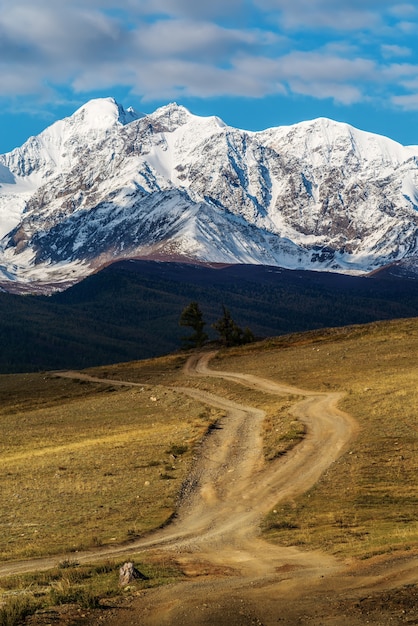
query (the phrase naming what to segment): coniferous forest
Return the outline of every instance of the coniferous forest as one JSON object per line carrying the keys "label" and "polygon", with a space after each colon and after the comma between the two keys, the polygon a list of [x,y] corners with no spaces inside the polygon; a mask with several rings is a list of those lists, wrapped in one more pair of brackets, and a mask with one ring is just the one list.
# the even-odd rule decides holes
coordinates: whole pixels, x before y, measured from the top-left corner
{"label": "coniferous forest", "polygon": [[273,267],[239,265],[215,269],[204,266],[146,261],[127,261],[116,263],[67,290],[50,296],[22,296],[0,293],[0,372],[5,373],[81,367],[153,357],[181,349],[185,330],[179,323],[180,314],[192,300],[198,303],[206,323],[205,330],[213,341],[218,336],[213,326],[222,314],[222,307],[226,307],[239,328],[249,328],[256,338],[260,338],[319,328],[414,316],[418,315],[418,280],[396,276],[384,271],[368,278],[327,273],[285,270]]}

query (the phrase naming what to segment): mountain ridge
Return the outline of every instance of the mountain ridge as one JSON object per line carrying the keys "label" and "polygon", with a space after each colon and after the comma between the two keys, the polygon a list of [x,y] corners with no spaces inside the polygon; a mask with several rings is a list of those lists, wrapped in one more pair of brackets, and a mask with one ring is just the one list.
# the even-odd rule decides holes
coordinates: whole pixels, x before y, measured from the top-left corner
{"label": "mountain ridge", "polygon": [[126,258],[160,258],[227,264],[246,263],[363,274],[393,263],[418,265],[418,146],[403,146],[388,138],[361,131],[349,125],[324,118],[258,131],[244,131],[228,126],[216,116],[200,118],[174,102],[146,115],[124,108],[112,98],[91,100],[68,118],[59,121],[15,150],[0,156],[0,285],[8,291],[31,290],[47,293],[71,285],[113,261]]}

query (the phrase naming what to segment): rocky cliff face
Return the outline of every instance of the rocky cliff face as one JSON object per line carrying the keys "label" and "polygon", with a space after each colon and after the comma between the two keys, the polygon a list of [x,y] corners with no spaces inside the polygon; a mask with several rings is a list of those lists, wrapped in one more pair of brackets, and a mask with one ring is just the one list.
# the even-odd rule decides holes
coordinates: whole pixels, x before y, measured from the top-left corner
{"label": "rocky cliff face", "polygon": [[318,269],[343,272],[367,272],[397,261],[414,265],[418,257],[418,147],[404,147],[390,140],[323,118],[291,126],[274,128],[259,132],[247,132],[229,127],[216,117],[200,118],[173,103],[143,117],[109,99],[90,101],[70,117],[55,124],[14,151],[0,157],[0,281],[5,289],[24,284],[46,291],[73,283],[113,260],[132,257],[178,259],[225,263],[254,263],[304,269]]}

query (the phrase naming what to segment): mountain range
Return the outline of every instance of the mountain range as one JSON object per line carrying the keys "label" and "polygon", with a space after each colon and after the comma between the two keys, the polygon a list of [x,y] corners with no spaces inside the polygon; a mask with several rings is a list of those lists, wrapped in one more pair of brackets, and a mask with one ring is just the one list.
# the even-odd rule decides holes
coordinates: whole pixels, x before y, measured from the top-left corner
{"label": "mountain range", "polygon": [[363,275],[389,265],[418,270],[418,146],[405,147],[389,139],[325,118],[254,132],[231,128],[216,117],[197,117],[178,104],[170,104],[144,116],[130,108],[126,110],[111,97],[89,101],[70,117],[57,122],[23,145],[0,157],[0,286],[4,291],[42,293],[63,290],[121,258],[217,264],[255,264],[301,270],[316,270]]}

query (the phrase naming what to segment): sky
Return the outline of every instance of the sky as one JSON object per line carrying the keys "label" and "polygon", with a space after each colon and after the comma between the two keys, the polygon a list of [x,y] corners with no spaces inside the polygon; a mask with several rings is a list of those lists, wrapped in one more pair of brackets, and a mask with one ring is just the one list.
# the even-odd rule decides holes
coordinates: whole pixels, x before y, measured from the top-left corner
{"label": "sky", "polygon": [[401,143],[418,145],[418,3],[386,0],[0,0],[0,154],[9,151],[57,120],[70,115],[91,98],[112,96],[125,107],[132,106],[140,112],[149,113],[162,105],[175,101],[198,115],[216,115],[232,126],[252,130],[290,124],[318,117],[327,117],[351,124],[361,129],[385,135]]}

